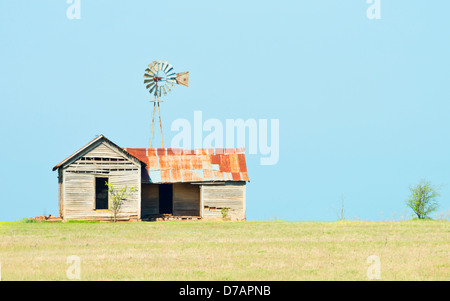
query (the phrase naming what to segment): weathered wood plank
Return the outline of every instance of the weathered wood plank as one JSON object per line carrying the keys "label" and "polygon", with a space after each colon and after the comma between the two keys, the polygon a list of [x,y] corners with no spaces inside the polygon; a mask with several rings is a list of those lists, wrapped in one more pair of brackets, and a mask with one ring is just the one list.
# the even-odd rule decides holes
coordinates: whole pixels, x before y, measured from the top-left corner
{"label": "weathered wood plank", "polygon": [[155,184],[142,184],[141,207],[141,214],[143,218],[146,216],[155,214],[159,214],[159,185]]}
{"label": "weathered wood plank", "polygon": [[[64,194],[64,201],[63,205],[65,209],[64,216],[64,220],[78,220],[82,219],[91,220],[103,220],[110,217],[112,212],[95,210],[95,179],[96,175],[91,173],[78,172],[74,172],[72,165],[69,165],[63,172]],[[120,189],[125,186],[140,188],[140,170],[133,165],[127,163],[123,165],[131,166],[134,170],[120,171],[109,170],[107,175],[97,175],[106,178],[115,188]],[[130,195],[128,199],[124,201],[120,214],[124,216],[123,218],[131,218],[135,219],[140,218],[140,190]],[[82,166],[85,170],[94,169],[95,164],[87,165]],[[114,164],[107,166],[101,166],[102,169],[110,167],[112,169],[118,167]]]}
{"label": "weathered wood plank", "polygon": [[228,216],[234,220],[245,220],[245,184],[239,182],[234,184],[218,185],[202,185],[202,199],[203,209],[202,215],[204,219],[221,219],[222,217],[221,208],[228,208]]}
{"label": "weathered wood plank", "polygon": [[200,189],[198,185],[194,185],[187,183],[174,183],[173,186],[173,214],[176,216],[200,216]]}

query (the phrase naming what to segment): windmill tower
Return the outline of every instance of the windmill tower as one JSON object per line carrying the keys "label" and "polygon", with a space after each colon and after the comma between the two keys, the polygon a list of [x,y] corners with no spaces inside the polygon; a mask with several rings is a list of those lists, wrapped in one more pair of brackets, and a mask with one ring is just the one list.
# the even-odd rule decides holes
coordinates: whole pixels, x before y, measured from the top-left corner
{"label": "windmill tower", "polygon": [[144,77],[145,77],[144,83],[149,91],[149,93],[155,96],[154,100],[149,102],[153,102],[152,128],[150,142],[150,148],[152,148],[153,134],[154,130],[156,106],[158,108],[158,112],[160,128],[162,149],[164,148],[162,127],[161,119],[160,106],[160,97],[168,94],[176,84],[182,85],[188,87],[189,77],[189,72],[175,73],[173,66],[166,61],[162,60],[158,60],[152,62],[145,71]]}

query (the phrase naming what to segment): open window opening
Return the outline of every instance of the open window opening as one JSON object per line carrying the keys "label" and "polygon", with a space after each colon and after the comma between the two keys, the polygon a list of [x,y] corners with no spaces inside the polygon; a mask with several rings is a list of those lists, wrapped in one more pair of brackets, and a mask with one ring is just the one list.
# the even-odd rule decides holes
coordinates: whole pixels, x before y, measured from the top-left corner
{"label": "open window opening", "polygon": [[108,180],[108,178],[102,177],[96,177],[95,180],[95,209],[98,210],[105,210],[109,209],[108,186],[107,187],[106,183]]}

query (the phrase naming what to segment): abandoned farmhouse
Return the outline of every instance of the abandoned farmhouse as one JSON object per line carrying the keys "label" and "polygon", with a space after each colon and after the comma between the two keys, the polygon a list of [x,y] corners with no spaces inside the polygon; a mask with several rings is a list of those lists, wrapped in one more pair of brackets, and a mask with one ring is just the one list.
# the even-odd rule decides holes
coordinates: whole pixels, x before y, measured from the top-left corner
{"label": "abandoned farmhouse", "polygon": [[111,219],[109,196],[107,182],[120,189],[125,186],[138,188],[125,201],[118,216],[118,220],[127,221],[152,220],[169,216],[176,219],[222,219],[222,208],[228,208],[228,216],[233,220],[246,220],[246,184],[249,180],[247,172],[244,149],[207,149],[191,150],[164,148],[121,148],[102,135],[97,137],[72,155],[54,167],[53,171],[58,171],[59,200],[59,215],[64,220],[90,220],[105,221]]}

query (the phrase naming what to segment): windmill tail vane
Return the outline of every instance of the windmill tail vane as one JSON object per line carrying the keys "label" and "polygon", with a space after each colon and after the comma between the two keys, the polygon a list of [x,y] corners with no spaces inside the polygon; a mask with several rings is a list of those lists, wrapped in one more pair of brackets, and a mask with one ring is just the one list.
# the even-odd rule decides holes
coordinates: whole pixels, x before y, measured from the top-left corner
{"label": "windmill tail vane", "polygon": [[154,129],[156,107],[158,107],[159,122],[160,126],[162,148],[164,148],[162,128],[160,108],[160,102],[159,98],[167,95],[176,84],[188,87],[189,85],[189,72],[176,73],[173,66],[166,61],[162,60],[158,60],[152,62],[145,71],[144,78],[145,78],[144,83],[148,92],[156,97],[153,102],[152,129],[150,141],[150,148],[152,148],[153,135]]}

